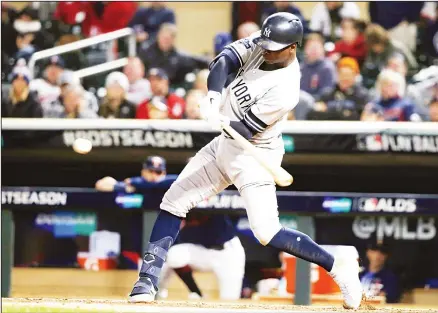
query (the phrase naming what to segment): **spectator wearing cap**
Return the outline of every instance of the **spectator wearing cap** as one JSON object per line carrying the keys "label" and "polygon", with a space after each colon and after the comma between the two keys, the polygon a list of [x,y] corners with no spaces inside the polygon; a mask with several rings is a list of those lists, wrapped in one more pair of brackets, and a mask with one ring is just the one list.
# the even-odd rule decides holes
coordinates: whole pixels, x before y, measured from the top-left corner
{"label": "spectator wearing cap", "polygon": [[135,118],[136,108],[134,104],[126,99],[127,92],[129,91],[129,81],[125,74],[121,72],[113,72],[107,76],[106,81],[106,96],[104,97],[99,110],[99,116],[106,118]]}
{"label": "spectator wearing cap", "polygon": [[27,118],[38,118],[43,116],[41,106],[34,92],[30,91],[29,87],[29,83],[31,79],[31,76],[28,68],[24,66],[18,66],[13,69],[11,83],[12,85],[9,94],[4,96],[2,100],[2,117]]}
{"label": "spectator wearing cap", "polygon": [[[61,93],[59,99],[62,104],[62,98],[64,95],[66,90],[71,86],[79,86],[83,87],[79,78],[74,71],[68,70],[64,70],[60,76],[58,81],[58,85],[60,88]],[[99,109],[99,103],[96,96],[91,92],[85,90],[85,97],[88,105],[87,105],[89,109],[97,113]]]}
{"label": "spectator wearing cap", "polygon": [[305,54],[305,59],[301,66],[301,89],[307,92],[317,99],[321,95],[324,90],[333,88],[336,83],[336,72],[335,67],[332,61],[325,57],[324,45],[324,41],[321,35],[314,33],[308,35],[304,48]]}
{"label": "spectator wearing cap", "polygon": [[124,67],[123,71],[129,81],[129,89],[126,95],[127,100],[133,103],[137,106],[141,103],[150,98],[151,94],[150,82],[145,78],[145,70],[144,65],[141,60],[137,57],[132,57],[128,59],[128,64]]}
{"label": "spectator wearing cap", "polygon": [[46,110],[45,117],[52,118],[96,118],[98,117],[96,113],[88,108],[88,105],[85,96],[85,91],[82,86],[78,85],[70,85],[64,90],[62,99],[62,103],[57,102],[57,103],[52,105],[49,110]]}
{"label": "spectator wearing cap", "polygon": [[390,56],[395,53],[399,53],[403,55],[408,65],[408,73],[413,73],[417,69],[418,64],[413,55],[403,44],[390,38],[388,33],[382,26],[375,24],[370,24],[365,31],[365,37],[367,48],[367,54],[361,71],[364,79],[364,83],[365,87],[370,88],[373,86],[378,75],[386,65]]}
{"label": "spectator wearing cap", "polygon": [[154,40],[156,36],[161,25],[165,23],[176,24],[175,15],[172,9],[168,8],[165,2],[161,1],[157,2],[151,2],[149,7],[142,7],[138,8],[135,14],[129,23],[128,26],[132,28],[136,31],[137,42],[142,42],[146,40]]}
{"label": "spectator wearing cap", "polygon": [[206,94],[200,90],[192,89],[187,93],[186,100],[186,104],[184,116],[187,119],[201,119],[200,110],[199,106],[200,106],[201,101]]}
{"label": "spectator wearing cap", "polygon": [[215,55],[217,55],[229,44],[233,42],[231,34],[225,32],[221,32],[217,34],[216,34],[214,38],[214,51]]}
{"label": "spectator wearing cap", "polygon": [[352,2],[342,2],[340,1],[332,2],[326,1],[328,2],[321,2],[315,5],[312,12],[309,28],[311,32],[317,32],[323,35],[327,39],[334,42],[342,36],[342,30],[340,26],[342,20],[347,18],[356,19],[360,19],[360,10],[356,3]]}
{"label": "spectator wearing cap", "polygon": [[185,81],[185,75],[196,70],[208,68],[210,60],[206,58],[190,55],[179,51],[175,46],[175,42],[177,34],[177,27],[173,24],[165,23],[160,26],[156,41],[155,41],[145,49],[139,52],[139,57],[143,62],[147,70],[154,68],[162,68],[168,74],[170,85],[182,85]]}
{"label": "spectator wearing cap", "polygon": [[98,191],[110,192],[115,191],[119,191],[132,192],[139,191],[153,187],[160,188],[168,188],[176,178],[176,175],[167,175],[166,166],[166,160],[159,156],[149,156],[143,164],[140,176],[127,178],[123,181],[118,181],[113,178],[108,176],[101,179],[96,182],[95,187]]}
{"label": "spectator wearing cap", "polygon": [[261,23],[269,16],[276,13],[281,12],[287,12],[296,15],[301,21],[303,25],[304,33],[306,35],[309,31],[308,27],[308,23],[302,14],[299,8],[291,2],[287,1],[276,1],[262,10],[261,19]]}
{"label": "spectator wearing cap", "polygon": [[137,109],[136,118],[141,119],[182,119],[185,108],[185,101],[174,93],[171,93],[169,89],[169,78],[164,70],[159,68],[152,68],[149,72],[149,82],[150,80],[152,94],[151,98],[140,104]]}
{"label": "spectator wearing cap", "polygon": [[385,69],[379,74],[376,85],[376,89],[378,96],[377,100],[373,101],[366,105],[362,115],[364,120],[368,113],[373,114],[377,113],[382,114],[385,121],[420,121],[422,120],[419,109],[413,104],[413,101],[405,97],[406,85],[405,79],[401,74],[389,69]]}
{"label": "spectator wearing cap", "polygon": [[50,107],[52,103],[58,99],[60,95],[60,88],[58,85],[58,81],[64,69],[64,62],[62,58],[58,56],[52,56],[45,62],[45,66],[42,78],[35,79],[30,82],[30,89],[36,92],[38,96],[39,101],[42,105],[43,111],[47,111]]}
{"label": "spectator wearing cap", "polygon": [[365,270],[360,273],[360,278],[366,297],[381,296],[386,296],[386,303],[394,303],[399,302],[400,294],[397,277],[386,265],[389,254],[389,247],[381,242],[376,244],[370,244],[367,249],[366,256],[368,264]]}
{"label": "spectator wearing cap", "polygon": [[337,73],[338,81],[336,85],[333,89],[324,91],[319,100],[315,105],[315,109],[308,114],[307,119],[316,120],[359,120],[362,110],[369,100],[369,95],[367,90],[357,81],[360,74],[358,62],[353,58],[349,57],[345,57],[340,59],[337,65]]}
{"label": "spectator wearing cap", "polygon": [[361,64],[364,60],[367,52],[366,47],[365,39],[364,35],[362,31],[362,23],[353,19],[344,19],[341,23],[342,34],[340,40],[336,41],[334,49],[327,55],[335,62],[336,62],[342,57],[348,56],[354,58]]}

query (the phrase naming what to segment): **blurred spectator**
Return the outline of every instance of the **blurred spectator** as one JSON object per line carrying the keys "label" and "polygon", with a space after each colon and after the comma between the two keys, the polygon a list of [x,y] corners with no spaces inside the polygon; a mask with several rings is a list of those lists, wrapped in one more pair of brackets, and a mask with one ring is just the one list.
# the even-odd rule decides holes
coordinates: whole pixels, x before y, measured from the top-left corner
{"label": "blurred spectator", "polygon": [[368,266],[360,275],[361,282],[366,296],[368,297],[379,296],[386,296],[386,303],[395,303],[399,301],[400,295],[397,276],[393,272],[386,267],[386,263],[389,253],[389,249],[387,245],[379,243],[377,244],[373,244],[368,247],[366,254],[368,261]]}
{"label": "blurred spectator", "polygon": [[199,106],[201,101],[205,95],[202,91],[194,89],[192,89],[187,93],[186,100],[186,104],[184,117],[187,119],[201,119]]}
{"label": "blurred spectator", "polygon": [[123,71],[129,81],[129,90],[126,96],[127,100],[135,104],[136,106],[148,99],[151,95],[151,90],[149,81],[145,77],[145,70],[144,65],[138,57],[133,57],[128,59],[128,64],[124,67]]}
{"label": "blurred spectator", "polygon": [[83,4],[82,10],[85,14],[85,18],[82,23],[82,32],[84,36],[89,37],[118,30],[127,27],[137,8],[137,3],[128,1],[124,2],[115,1],[115,2],[97,2],[82,2]]}
{"label": "blurred spectator", "polygon": [[99,109],[99,116],[106,118],[135,118],[136,108],[134,104],[126,99],[126,96],[129,89],[129,83],[128,79],[124,73],[120,72],[112,72],[107,76],[106,81],[106,94],[101,105]]}
{"label": "blurred spectator", "polygon": [[413,102],[418,109],[422,110],[426,109],[433,97],[434,91],[434,86],[438,81],[438,66],[432,67],[425,69],[418,73],[410,80],[408,79],[407,74],[407,64],[404,56],[398,53],[394,53],[388,60],[386,68],[390,69],[399,73],[405,77],[406,81],[409,82],[406,87],[405,95]]}
{"label": "blurred spectator", "polygon": [[51,105],[45,116],[51,118],[96,118],[98,117],[96,113],[88,108],[85,96],[85,92],[83,88],[79,85],[72,85],[67,87],[63,93],[62,102],[63,103],[57,102]]}
{"label": "blurred spectator", "polygon": [[315,100],[312,95],[303,90],[300,90],[299,101],[297,106],[289,113],[288,118],[288,119],[293,120],[305,120],[307,117],[308,112],[312,110],[313,109],[315,104]]}
{"label": "blurred spectator", "polygon": [[43,116],[41,106],[38,101],[36,94],[29,89],[29,83],[31,79],[31,75],[27,67],[23,66],[16,66],[12,73],[12,85],[9,94],[2,96],[2,117],[29,118],[37,118]]}
{"label": "blurred spectator", "polygon": [[417,31],[415,23],[420,20],[420,13],[423,7],[424,3],[423,1],[390,2],[382,1],[371,1],[369,4],[369,13],[371,22],[379,25],[389,31],[389,37],[402,43],[412,51],[415,51],[416,45],[416,39]]}
{"label": "blurred spectator", "polygon": [[374,83],[377,76],[386,65],[390,56],[397,52],[403,54],[408,64],[408,71],[411,72],[415,70],[418,66],[417,62],[411,52],[401,43],[389,38],[388,32],[382,27],[376,24],[370,24],[366,30],[365,35],[367,46],[367,54],[362,69],[362,73],[364,77],[364,83],[365,87],[370,88]]}
{"label": "blurred spectator", "polygon": [[292,3],[294,2],[284,1],[275,1],[269,6],[263,9],[260,22],[262,24],[265,19],[269,16],[276,13],[281,12],[286,12],[291,13],[297,16],[301,21],[303,25],[305,35],[309,32],[308,25],[308,24],[301,12],[299,8]]}
{"label": "blurred spectator", "polygon": [[[61,99],[64,95],[67,88],[71,86],[82,86],[79,77],[77,77],[74,71],[68,70],[64,70],[60,76],[58,80],[58,85],[60,88],[60,101],[62,104],[62,99]],[[84,91],[85,93],[84,95],[87,103],[87,107],[91,110],[95,112],[97,112],[99,108],[99,104],[97,98],[93,93],[88,91]]]}
{"label": "blurred spectator", "polygon": [[152,95],[150,99],[140,104],[137,109],[136,114],[136,118],[141,119],[181,119],[185,110],[185,100],[172,93],[169,90],[169,78],[167,74],[163,69],[157,68],[152,68],[149,72],[149,79],[151,86]]}
{"label": "blurred spectator", "polygon": [[252,22],[246,22],[238,26],[237,33],[237,40],[242,39],[250,36],[251,34],[260,30],[259,26],[256,23]]}
{"label": "blurred spectator", "polygon": [[360,10],[356,3],[352,2],[320,2],[314,6],[310,22],[310,31],[320,33],[327,39],[334,42],[341,37],[342,31],[340,27],[342,19],[360,19]]}
{"label": "blurred spectator", "polygon": [[438,2],[426,2],[422,13],[424,20],[424,31],[420,35],[420,44],[419,48],[422,53],[426,56],[426,63],[438,65]]}
{"label": "blurred spectator", "polygon": [[216,34],[216,35],[214,39],[214,50],[215,56],[217,55],[223,50],[225,46],[233,42],[231,34],[224,32],[223,32]]}
{"label": "blurred spectator", "polygon": [[333,88],[336,82],[336,76],[334,64],[331,60],[325,57],[324,44],[323,38],[318,33],[313,33],[308,36],[304,47],[305,55],[305,59],[301,66],[302,77],[301,78],[301,89],[309,93],[316,98],[320,96],[324,90]]}
{"label": "blurred spectator", "polygon": [[438,122],[438,98],[436,98],[430,103],[429,108],[430,121],[433,122]]}
{"label": "blurred spectator", "polygon": [[175,46],[175,42],[177,33],[177,29],[174,24],[164,23],[161,26],[157,36],[157,40],[146,49],[141,51],[139,55],[147,70],[154,68],[163,68],[167,74],[172,85],[176,84],[176,85],[184,83],[186,74],[198,69],[208,68],[209,60],[201,57],[197,57],[181,53]]}
{"label": "blurred spectator", "polygon": [[361,65],[364,60],[366,55],[366,46],[364,34],[362,32],[362,27],[361,22],[351,19],[344,19],[341,23],[342,35],[340,40],[335,43],[335,49],[328,54],[333,61],[336,62],[342,57],[348,56],[356,59]]}
{"label": "blurred spectator", "polygon": [[134,29],[136,33],[137,42],[142,42],[148,40],[154,40],[157,34],[159,29],[162,24],[167,23],[176,24],[175,15],[172,9],[170,9],[166,6],[166,2],[161,1],[151,2],[149,7],[139,7],[135,14],[129,23],[128,26]]}
{"label": "blurred spectator", "polygon": [[53,19],[61,22],[68,25],[72,25],[79,24],[83,21],[85,17],[84,8],[84,2],[76,1],[59,1],[53,14]]}
{"label": "blurred spectator", "polygon": [[54,39],[52,35],[43,29],[38,16],[38,11],[26,5],[15,17],[16,14],[8,15],[9,23],[5,23],[5,29],[2,28],[2,50],[8,57],[13,59],[11,63],[15,63],[18,59],[23,58],[28,60],[35,51],[41,50],[53,47],[54,43]]}
{"label": "blurred spectator", "polygon": [[262,1],[237,1],[232,3],[232,28],[231,33],[233,40],[237,40],[237,28],[242,24],[246,22],[250,22],[259,23],[261,19],[261,15],[262,11],[266,5],[266,2]]}
{"label": "blurred spectator", "polygon": [[362,114],[362,118],[365,119],[367,114],[374,114],[383,115],[384,120],[389,121],[420,121],[422,120],[419,114],[419,110],[415,106],[410,99],[405,98],[406,83],[404,78],[401,74],[389,69],[384,69],[379,76],[376,84],[376,88],[378,95],[378,100],[367,104]]}
{"label": "blurred spectator", "polygon": [[315,105],[315,109],[308,114],[307,118],[314,120],[359,120],[362,111],[365,105],[369,100],[368,91],[357,81],[360,74],[359,70],[359,66],[356,60],[350,57],[344,57],[337,63],[338,73],[338,84],[331,90],[327,90],[323,92],[319,100]]}
{"label": "blurred spectator", "polygon": [[196,76],[195,83],[194,81],[193,89],[199,90],[205,94],[206,95],[208,91],[207,82],[209,71],[208,69],[204,69],[204,70],[199,71]]}
{"label": "blurred spectator", "polygon": [[50,107],[51,103],[57,100],[60,95],[60,89],[57,83],[64,69],[64,62],[62,58],[58,56],[51,56],[45,63],[45,68],[43,74],[43,78],[34,79],[30,83],[30,89],[37,92],[38,99],[42,107],[44,112]]}

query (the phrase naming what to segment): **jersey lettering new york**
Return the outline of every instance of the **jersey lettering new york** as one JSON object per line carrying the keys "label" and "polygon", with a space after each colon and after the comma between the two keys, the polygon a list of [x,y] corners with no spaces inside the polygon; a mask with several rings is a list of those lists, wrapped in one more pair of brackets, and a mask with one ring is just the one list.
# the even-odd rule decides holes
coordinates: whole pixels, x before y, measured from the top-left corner
{"label": "jersey lettering new york", "polygon": [[281,123],[286,119],[287,115],[298,103],[300,88],[300,69],[297,59],[285,68],[272,71],[264,71],[259,69],[260,65],[264,62],[262,49],[253,43],[252,38],[258,34],[256,33],[247,38],[234,42],[226,47],[223,53],[230,55],[240,68],[234,80],[223,90],[222,95],[221,113],[225,115],[234,121],[243,121],[257,133],[251,140],[253,144],[272,149],[279,149],[283,147],[281,136]]}

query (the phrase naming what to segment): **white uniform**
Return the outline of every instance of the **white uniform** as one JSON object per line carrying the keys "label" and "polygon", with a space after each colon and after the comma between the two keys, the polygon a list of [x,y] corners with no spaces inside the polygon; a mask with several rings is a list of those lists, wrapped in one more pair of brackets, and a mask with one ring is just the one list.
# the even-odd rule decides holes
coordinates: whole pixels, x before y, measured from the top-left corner
{"label": "white uniform", "polygon": [[159,291],[164,292],[160,296],[164,298],[167,291],[167,286],[173,272],[172,269],[179,268],[189,265],[193,270],[201,272],[213,272],[216,276],[219,289],[219,298],[222,300],[236,300],[240,299],[245,269],[245,251],[238,237],[235,237],[225,243],[222,250],[209,249],[201,245],[189,243],[185,243],[174,245],[170,248],[167,257],[166,262],[163,266]]}
{"label": "white uniform", "polygon": [[[252,230],[255,235],[262,244],[266,245],[281,228],[279,223],[275,183],[272,177],[252,156],[248,154],[233,140],[221,134],[199,151],[188,164],[164,196],[161,205],[161,209],[178,216],[185,217],[188,211],[204,199],[213,196],[233,184],[237,187],[246,204],[247,213]],[[284,152],[284,147],[281,135],[282,124],[287,117],[287,113],[295,107],[299,100],[300,86],[300,69],[298,61],[294,60],[289,66],[273,71],[263,71],[258,68],[263,62],[262,49],[253,43],[252,39],[255,34],[250,37],[230,44],[222,53],[231,53],[239,60],[241,67],[234,81],[225,88],[222,93],[221,113],[229,117],[232,121],[245,120],[248,125],[260,132],[251,139],[253,144],[261,150],[272,163],[280,165]]]}

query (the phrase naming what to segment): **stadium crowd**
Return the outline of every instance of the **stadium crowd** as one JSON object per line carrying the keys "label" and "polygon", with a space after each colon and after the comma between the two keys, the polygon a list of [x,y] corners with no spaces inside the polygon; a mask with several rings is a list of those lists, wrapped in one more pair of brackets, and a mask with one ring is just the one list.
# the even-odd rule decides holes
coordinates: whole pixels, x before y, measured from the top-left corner
{"label": "stadium crowd", "polygon": [[[208,66],[214,55],[193,56],[180,50],[175,45],[178,29],[175,14],[164,2],[153,2],[147,7],[135,2],[58,2],[45,21],[40,19],[40,10],[30,5],[18,11],[2,1],[2,116],[29,118],[126,118],[149,119],[200,119],[198,104],[207,91]],[[244,38],[258,30],[264,18],[275,12],[288,11],[300,17],[305,25],[305,39],[299,57],[302,73],[300,103],[287,118],[296,120],[438,121],[438,7],[436,2],[413,1],[409,2],[369,2],[369,22],[362,21],[360,9],[355,2],[316,2],[310,20],[305,20],[298,7],[290,2],[258,2],[234,3],[232,12],[233,28],[228,32],[220,32],[211,40],[216,55],[231,41]],[[117,46],[119,56],[126,56],[127,46],[123,40],[118,40],[110,46],[101,44],[81,50],[54,56],[37,63],[36,72],[32,74],[27,63],[35,52],[130,26],[136,31],[137,57],[130,57],[128,63],[120,70],[81,79],[75,74],[77,70],[105,62],[109,52]]]}

